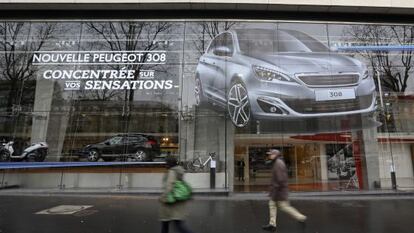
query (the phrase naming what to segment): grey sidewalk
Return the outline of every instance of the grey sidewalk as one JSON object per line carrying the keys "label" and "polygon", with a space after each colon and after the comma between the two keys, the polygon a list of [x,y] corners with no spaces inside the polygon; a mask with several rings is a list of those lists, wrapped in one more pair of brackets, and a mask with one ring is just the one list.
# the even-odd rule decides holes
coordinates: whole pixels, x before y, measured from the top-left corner
{"label": "grey sidewalk", "polygon": [[[106,232],[125,233],[156,233],[160,230],[157,217],[159,204],[155,196],[124,195],[120,196],[86,195],[38,195],[10,196],[3,194],[0,198],[0,233],[102,233]],[[306,232],[311,233],[383,233],[412,233],[412,221],[414,214],[414,197],[409,195],[399,196],[389,196],[376,197],[368,196],[351,199],[292,200],[292,204],[309,217]],[[267,205],[266,198],[263,194],[259,200],[249,200],[238,195],[230,197],[198,196],[191,202],[188,222],[195,233],[256,233],[263,232],[260,228],[267,220]],[[34,213],[60,205],[91,205],[91,208],[72,215],[39,215]],[[279,233],[291,233],[298,232],[297,224],[284,213],[279,213]]]}
{"label": "grey sidewalk", "polygon": [[[107,189],[109,188],[96,189],[92,188],[88,189],[61,189],[57,188],[39,189],[26,189],[17,187],[15,188],[6,188],[0,189],[0,196],[5,195],[18,195],[23,196],[30,195],[77,195],[81,196],[98,195],[106,196],[111,195],[124,195],[129,196],[133,195],[148,196],[157,196],[161,193],[161,189]],[[384,190],[338,191],[310,192],[290,192],[289,197],[296,200],[307,199],[324,199],[328,198],[345,199],[365,198],[391,196],[414,196],[414,190],[390,190],[382,189]],[[222,197],[225,199],[231,198],[249,200],[260,200],[267,199],[267,192],[261,192],[231,193],[226,189],[193,189],[195,196]]]}

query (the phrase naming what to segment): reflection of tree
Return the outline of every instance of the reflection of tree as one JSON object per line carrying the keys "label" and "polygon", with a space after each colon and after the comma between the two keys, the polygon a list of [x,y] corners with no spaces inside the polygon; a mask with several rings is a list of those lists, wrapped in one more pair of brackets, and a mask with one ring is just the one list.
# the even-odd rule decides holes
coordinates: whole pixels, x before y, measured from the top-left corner
{"label": "reflection of tree", "polygon": [[[396,104],[398,100],[398,95],[406,92],[412,66],[413,51],[409,50],[393,51],[376,50],[374,51],[367,51],[359,52],[359,54],[368,60],[373,69],[374,75],[380,74],[381,85],[386,92],[394,92],[383,95],[384,104],[377,119],[382,122],[381,131],[392,132],[397,130],[397,119],[394,114],[398,114],[392,106]],[[384,46],[391,45],[397,46],[412,45],[414,42],[414,26],[387,26],[366,25],[362,26],[353,26],[347,31],[357,43],[364,45]]]}
{"label": "reflection of tree", "polygon": [[[395,52],[383,51],[366,51],[360,52],[360,55],[368,59],[374,70],[379,66],[381,73],[382,73],[381,80],[383,86],[388,89],[397,92],[405,92],[407,87],[407,83],[412,65],[412,61],[413,51],[409,50],[404,50],[395,55]],[[400,45],[413,44],[414,40],[414,26],[388,26],[366,25],[355,25],[346,31],[346,35],[351,35],[353,42],[364,45],[373,45],[377,46],[390,45]]]}
{"label": "reflection of tree", "polygon": [[[22,104],[22,100],[26,95],[22,93],[24,88],[25,82],[33,78],[37,70],[37,67],[32,65],[33,52],[41,50],[47,40],[51,38],[55,29],[55,23],[46,23],[40,24],[36,27],[30,27],[30,23],[18,22],[4,22],[0,24],[0,49],[2,54],[0,54],[0,78],[8,81],[10,86],[7,104],[7,109],[10,110],[13,106]],[[35,85],[34,82],[30,82],[31,85]]]}
{"label": "reflection of tree", "polygon": [[[88,31],[92,36],[97,35],[93,39],[92,46],[94,50],[123,51],[127,53],[130,51],[142,51],[145,58],[150,51],[161,50],[165,50],[170,44],[170,40],[173,35],[173,24],[169,22],[131,22],[100,22],[86,23],[85,25]],[[105,100],[112,100],[116,99],[124,101],[123,108],[123,116],[126,116],[125,121],[125,129],[129,129],[130,117],[130,112],[134,105],[134,100],[135,90],[132,89],[128,90],[99,90],[83,92],[84,98],[88,99]],[[170,73],[168,67],[162,65],[140,64],[131,64],[127,65],[111,65],[110,68],[117,70],[124,68],[135,71],[135,75],[133,80],[138,80],[140,71],[150,69],[156,71],[156,76],[160,77],[160,73]],[[162,101],[166,90],[158,90],[158,95],[154,98],[159,97]]]}
{"label": "reflection of tree", "polygon": [[[94,33],[97,33],[102,44],[100,43],[101,49],[106,49],[112,51],[151,51],[163,48],[162,46],[167,44],[158,41],[161,34],[163,33],[167,33],[172,29],[172,24],[167,22],[159,22],[155,23],[149,22],[105,22],[103,23],[87,23],[86,25],[88,29]],[[96,99],[107,100],[118,95],[120,91],[100,90],[93,94]],[[138,78],[140,70],[144,68],[149,69],[155,67],[143,64],[128,65],[129,69],[135,70],[135,76],[134,81]],[[133,101],[134,97],[134,90],[128,90],[124,92],[126,101]],[[116,65],[113,69],[119,69],[124,68],[120,65]],[[145,57],[148,53],[144,53]]]}
{"label": "reflection of tree", "polygon": [[216,22],[201,22],[197,24],[199,26],[195,28],[195,29],[193,33],[196,34],[197,38],[194,42],[194,44],[197,50],[200,54],[203,54],[209,42],[210,41],[215,37],[222,32],[229,30],[230,28],[236,24],[236,22],[220,22],[214,21]]}

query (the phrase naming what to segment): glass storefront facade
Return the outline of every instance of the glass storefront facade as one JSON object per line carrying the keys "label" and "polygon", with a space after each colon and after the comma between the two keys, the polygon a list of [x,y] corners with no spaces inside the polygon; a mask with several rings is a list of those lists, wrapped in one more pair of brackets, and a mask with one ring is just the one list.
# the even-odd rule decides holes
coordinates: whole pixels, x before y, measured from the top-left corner
{"label": "glass storefront facade", "polygon": [[0,153],[1,186],[17,185],[22,188],[89,188],[156,189],[160,188],[165,156],[176,155],[188,172],[187,179],[197,189],[210,189],[210,154],[216,162],[216,188],[231,191],[266,191],[271,171],[264,154],[270,147],[281,150],[288,166],[291,189],[297,191],[320,191],[388,189],[392,188],[391,173],[395,171],[397,188],[414,188],[414,122],[411,116],[414,111],[414,82],[413,75],[414,25],[358,24],[323,22],[251,21],[201,21],[173,20],[169,21],[110,20],[106,21],[0,21],[0,139],[3,143]]}

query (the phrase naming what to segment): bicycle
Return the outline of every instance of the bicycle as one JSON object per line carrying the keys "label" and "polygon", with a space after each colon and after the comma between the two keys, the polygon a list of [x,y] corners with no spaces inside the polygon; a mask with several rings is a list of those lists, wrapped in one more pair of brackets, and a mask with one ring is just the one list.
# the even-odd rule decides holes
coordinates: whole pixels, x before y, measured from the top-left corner
{"label": "bicycle", "polygon": [[186,168],[188,171],[199,172],[204,170],[207,166],[207,165],[210,161],[214,161],[216,154],[215,152],[211,152],[213,153],[209,153],[209,156],[203,163],[202,156],[200,156],[188,162]]}

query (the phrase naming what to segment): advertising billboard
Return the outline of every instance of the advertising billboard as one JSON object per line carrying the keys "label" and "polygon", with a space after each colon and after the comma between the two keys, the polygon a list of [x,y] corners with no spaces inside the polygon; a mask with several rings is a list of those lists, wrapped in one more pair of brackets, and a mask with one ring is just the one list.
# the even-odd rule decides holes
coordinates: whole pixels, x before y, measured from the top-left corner
{"label": "advertising billboard", "polygon": [[196,70],[195,91],[196,104],[200,105],[204,102],[214,102],[225,107],[235,127],[244,127],[253,119],[259,120],[263,119],[276,120],[294,118],[304,118],[333,117],[358,114],[371,114],[375,109],[375,85],[366,65],[357,59],[330,51],[328,47],[316,39],[301,31],[269,28],[262,28],[256,27],[229,30],[218,35],[211,42],[205,53],[201,56]]}

